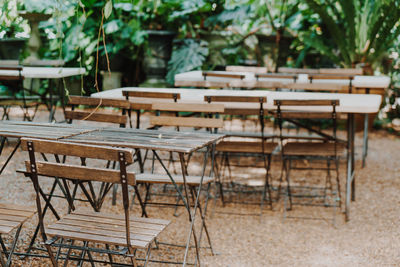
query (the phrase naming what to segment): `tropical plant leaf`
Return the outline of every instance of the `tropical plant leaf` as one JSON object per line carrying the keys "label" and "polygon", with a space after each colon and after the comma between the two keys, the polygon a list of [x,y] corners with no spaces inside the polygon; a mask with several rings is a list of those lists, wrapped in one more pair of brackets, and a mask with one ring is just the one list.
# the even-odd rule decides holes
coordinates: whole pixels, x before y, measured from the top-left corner
{"label": "tropical plant leaf", "polygon": [[200,69],[209,53],[208,44],[206,41],[190,39],[184,39],[180,44],[175,46],[170,60],[168,64],[168,72],[166,78],[167,82],[173,85],[175,75],[184,72]]}

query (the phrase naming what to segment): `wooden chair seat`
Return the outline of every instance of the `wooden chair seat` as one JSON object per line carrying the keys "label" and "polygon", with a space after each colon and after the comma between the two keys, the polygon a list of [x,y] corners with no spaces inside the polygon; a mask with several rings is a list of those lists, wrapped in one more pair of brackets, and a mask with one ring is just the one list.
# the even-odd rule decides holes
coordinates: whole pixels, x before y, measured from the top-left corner
{"label": "wooden chair seat", "polygon": [[[290,142],[285,144],[283,149],[284,155],[289,156],[335,156],[335,147],[334,143],[309,142]],[[345,144],[337,144],[337,155],[342,155],[345,151]]]}
{"label": "wooden chair seat", "polygon": [[[55,223],[47,227],[46,232],[49,236],[56,236],[68,239],[78,240],[117,245],[126,246],[126,240],[125,219],[123,215],[119,215],[95,212],[86,210],[81,211],[76,211],[65,216]],[[135,248],[147,248],[151,243],[166,227],[171,222],[166,220],[137,217],[130,217],[130,223],[131,245]]]}
{"label": "wooden chair seat", "polygon": [[[262,153],[263,151],[262,152],[261,142],[247,141],[221,141],[221,142],[217,144],[216,149],[217,152],[226,152],[247,153]],[[278,144],[277,143],[273,143],[267,142],[268,143],[264,143],[264,154],[270,154],[274,151]]]}
{"label": "wooden chair seat", "polygon": [[[141,174],[136,174],[136,181],[138,184],[143,183],[149,183],[153,184],[157,183],[166,184],[172,184],[172,182],[169,176],[167,175],[159,174],[143,173],[139,173]],[[196,186],[200,185],[201,177],[202,176],[186,176],[186,181],[188,185],[192,186]],[[178,175],[173,175],[173,176],[175,183],[179,185],[184,184],[183,177],[184,176]],[[212,182],[214,181],[213,177],[205,176],[204,175],[202,185],[207,184]]]}
{"label": "wooden chair seat", "polygon": [[12,204],[0,204],[0,234],[9,234],[13,230],[21,226],[24,222],[30,218],[36,213],[34,208],[27,206],[23,206]]}

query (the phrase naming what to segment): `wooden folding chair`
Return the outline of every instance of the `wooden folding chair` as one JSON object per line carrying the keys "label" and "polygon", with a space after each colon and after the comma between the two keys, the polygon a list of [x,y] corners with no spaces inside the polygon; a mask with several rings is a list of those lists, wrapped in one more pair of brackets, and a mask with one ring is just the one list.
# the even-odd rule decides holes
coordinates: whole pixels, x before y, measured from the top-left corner
{"label": "wooden folding chair", "polygon": [[[100,122],[109,124],[114,125],[119,125],[119,127],[125,128],[129,118],[126,113],[130,111],[130,105],[129,101],[116,99],[99,98],[79,96],[70,96],[68,104],[71,106],[71,110],[65,110],[65,117],[68,123],[72,123],[74,119],[75,120],[89,121],[96,122]],[[106,113],[102,110],[104,108],[116,108],[121,110],[121,114],[116,114]],[[114,206],[116,202],[116,197],[118,185],[116,183],[113,188],[113,195],[112,202]],[[82,110],[78,110],[79,106],[92,107],[93,110],[89,111]],[[140,166],[141,162],[140,154],[138,160]],[[113,162],[113,168],[117,167],[116,166],[116,162]],[[110,167],[111,162],[107,162],[107,166]]]}
{"label": "wooden folding chair", "polygon": [[[72,123],[73,120],[83,120],[88,121],[101,122],[120,125],[118,126],[122,127],[126,127],[128,119],[126,113],[130,108],[129,102],[125,100],[113,99],[100,98],[77,96],[70,96],[68,104],[71,106],[71,110],[65,110],[65,117],[68,123]],[[113,114],[102,112],[104,107],[117,108],[121,110],[121,114]],[[78,110],[79,106],[93,107],[93,110],[91,111]]]}
{"label": "wooden folding chair", "polygon": [[[295,197],[304,198],[304,195],[300,194],[294,195],[290,184],[290,170],[327,170],[327,175],[325,181],[324,191],[322,195],[315,195],[316,198],[323,197],[324,201],[323,205],[336,207],[341,201],[339,171],[339,163],[340,157],[345,151],[345,147],[344,142],[338,140],[336,133],[337,127],[337,116],[336,109],[340,104],[339,100],[326,100],[321,99],[305,100],[292,100],[288,99],[280,100],[273,101],[277,107],[277,111],[275,115],[279,125],[280,133],[281,157],[282,155],[283,165],[287,187],[285,197],[285,207],[288,199],[290,205],[284,209],[289,211],[293,205],[292,198]],[[295,142],[291,141],[289,136],[282,136],[282,127],[283,121],[293,122],[298,119],[314,121],[324,119],[332,122],[332,135],[325,134],[321,136],[324,139],[310,140],[311,139],[303,140],[297,137]],[[303,162],[306,161],[326,161],[326,168],[304,167],[293,166],[292,162]],[[305,111],[311,106],[317,106],[326,107],[327,112],[317,113],[310,111]],[[334,162],[336,175],[336,189],[334,190],[331,179],[331,163]],[[327,194],[329,190],[335,197],[333,204],[327,203]],[[281,178],[279,192],[281,191],[282,176]],[[309,193],[306,198],[309,199]]]}
{"label": "wooden folding chair", "polygon": [[[224,165],[228,168],[230,176],[229,179],[232,185],[233,180],[231,176],[229,156],[235,155],[237,156],[250,155],[261,156],[266,173],[263,186],[262,198],[260,202],[261,215],[266,196],[268,193],[268,201],[271,208],[272,208],[272,201],[270,183],[269,179],[270,175],[271,156],[277,147],[277,143],[273,142],[266,142],[266,140],[272,136],[265,136],[265,122],[264,105],[267,101],[266,97],[240,96],[217,96],[205,95],[204,100],[210,103],[217,102],[225,103],[236,102],[259,105],[258,118],[260,125],[260,132],[255,134],[247,135],[240,134],[236,135],[231,133],[227,137],[239,137],[239,140],[224,140],[217,144],[216,149],[217,153],[221,156],[221,165],[219,173],[222,173]],[[233,110],[233,114],[246,114],[255,115],[251,113],[245,113],[246,109],[242,109],[238,110]],[[252,182],[248,180],[246,186],[252,186]],[[221,195],[223,203],[224,201],[223,195]]]}
{"label": "wooden folding chair", "polygon": [[[157,103],[152,105],[153,110],[172,113],[172,116],[150,116],[150,124],[157,127],[171,127],[175,130],[183,131],[194,128],[199,129],[206,129],[206,131],[211,133],[214,132],[216,133],[218,129],[223,127],[223,120],[220,118],[214,118],[215,114],[223,113],[224,109],[224,106],[220,104],[212,104],[168,103]],[[144,174],[140,174],[138,180],[139,185],[142,182],[147,185],[147,189],[145,201],[148,199],[149,190],[152,183],[160,183],[152,179],[153,175]],[[190,181],[190,186],[194,188],[198,187],[201,180],[201,176],[191,176],[186,178]],[[180,112],[187,112],[191,113],[192,117],[175,117]],[[204,177],[203,182],[206,185],[214,181],[213,177]],[[181,185],[183,184],[182,176],[177,175],[176,184]],[[172,181],[165,175],[164,184],[172,184]],[[171,153],[168,162],[174,164],[175,161]],[[186,162],[186,169],[188,168],[191,155],[188,155]],[[154,173],[154,162],[155,158],[153,157],[151,173]],[[202,117],[193,117],[193,114],[198,114]],[[174,165],[174,171],[176,175],[176,170]],[[144,181],[140,179],[144,177]],[[149,179],[145,179],[146,176]]]}
{"label": "wooden folding chair", "polygon": [[[58,266],[59,253],[55,254],[51,246],[68,249],[63,266],[67,266],[69,260],[78,261],[79,266],[85,261],[89,261],[92,265],[97,262],[119,265],[113,259],[113,255],[117,255],[130,258],[129,263],[134,266],[138,266],[136,260],[136,250],[141,249],[146,250],[145,266],[150,258],[151,244],[169,223],[169,221],[154,219],[131,217],[129,209],[129,196],[128,185],[136,185],[135,173],[127,171],[127,167],[134,162],[133,150],[100,146],[33,139],[22,139],[21,144],[23,151],[28,151],[30,161],[26,161],[26,167],[35,188],[39,224],[43,241],[53,266]],[[77,182],[99,182],[109,184],[122,184],[122,201],[124,212],[124,216],[84,210],[76,210],[64,216],[60,216],[55,223],[45,225],[42,209],[41,196],[48,206],[49,198],[42,194],[43,191],[38,176],[51,177],[58,177]],[[36,157],[38,153],[61,155],[79,159],[84,158],[119,162],[119,170],[114,170],[77,164],[72,161],[68,163],[52,163],[44,161],[38,161]],[[93,258],[92,253],[108,254],[109,261],[98,261]],[[80,257],[73,257],[70,252],[74,250],[82,251]],[[99,244],[105,245],[105,249],[100,249]],[[70,243],[63,241],[71,239]],[[76,244],[81,241],[84,245]],[[73,208],[70,204],[68,208]]]}
{"label": "wooden folding chair", "polygon": [[[160,92],[142,91],[122,90],[122,94],[126,99],[127,101],[131,101],[131,107],[128,112],[130,124],[131,129],[132,127],[131,109],[136,112],[136,128],[139,129],[140,127],[140,118],[141,110],[147,110],[151,109],[152,102],[171,102],[170,100],[176,103],[181,97],[179,93]],[[136,103],[135,99],[139,99],[138,103]],[[147,100],[147,102],[142,102],[143,100]]]}
{"label": "wooden folding chair", "polygon": [[[12,257],[14,253],[23,223],[30,218],[35,214],[34,208],[28,206],[24,206],[11,204],[1,203],[0,206],[0,246],[1,244],[0,253],[0,262],[1,266],[11,266],[12,261]],[[2,235],[9,235],[12,231],[16,231],[9,250],[7,250],[6,246],[3,240]],[[5,257],[6,261],[3,261]]]}
{"label": "wooden folding chair", "polygon": [[[354,77],[354,75],[350,74],[312,74],[308,76],[308,77],[311,84],[314,80],[348,80],[348,85],[346,85],[348,89],[348,92],[344,91],[344,93],[352,93],[352,84]],[[321,90],[322,92],[322,87]]]}
{"label": "wooden folding chair", "polygon": [[[214,170],[214,144],[211,149],[203,150],[204,154],[203,167],[201,175],[189,175],[188,170],[190,167],[189,162],[191,154],[185,161],[183,153],[179,153],[179,160],[181,167],[181,173],[172,175],[167,171],[167,174],[154,173],[154,157],[150,172],[137,174],[137,183],[145,185],[146,193],[142,204],[143,216],[147,216],[145,210],[147,205],[163,205],[175,207],[175,214],[178,206],[184,206],[191,215],[190,209],[197,207],[202,220],[201,233],[204,228],[210,251],[214,254],[210,237],[205,221],[205,217],[208,203],[210,187],[212,183],[216,182],[213,176]],[[196,129],[205,129],[209,132],[217,132],[217,129],[224,127],[222,118],[213,118],[218,114],[224,112],[224,106],[220,104],[172,103],[154,103],[151,109],[165,113],[171,113],[171,116],[154,116],[150,117],[150,124],[159,127],[171,127],[180,131]],[[150,202],[149,200],[151,186],[155,184],[161,184],[174,187],[176,193],[174,196],[176,199],[175,203],[170,203]],[[211,167],[209,175],[205,175],[208,154],[211,154]],[[203,207],[199,199],[203,186],[206,194]],[[176,117],[177,112],[182,112],[191,113],[192,117]],[[154,155],[165,170],[167,170],[161,157],[153,151]],[[193,206],[189,206],[187,199],[189,193],[194,201]],[[196,242],[196,249],[200,247],[202,234],[199,238]],[[198,114],[202,117],[193,117],[193,114]]]}
{"label": "wooden folding chair", "polygon": [[[15,62],[16,65],[10,64],[0,66],[0,70],[5,70],[14,71],[18,72],[18,76],[8,75],[0,75],[0,81],[4,82],[5,84],[10,86],[11,89],[15,91],[15,93],[21,93],[23,96],[0,96],[0,104],[3,108],[3,112],[2,119],[9,119],[9,114],[11,106],[19,106],[23,111],[24,115],[23,120],[32,121],[37,113],[38,108],[40,104],[40,98],[33,96],[26,96],[25,90],[23,86],[24,76],[22,75],[22,71],[23,67],[17,64],[19,62]],[[33,107],[33,114],[31,117],[28,110]]]}

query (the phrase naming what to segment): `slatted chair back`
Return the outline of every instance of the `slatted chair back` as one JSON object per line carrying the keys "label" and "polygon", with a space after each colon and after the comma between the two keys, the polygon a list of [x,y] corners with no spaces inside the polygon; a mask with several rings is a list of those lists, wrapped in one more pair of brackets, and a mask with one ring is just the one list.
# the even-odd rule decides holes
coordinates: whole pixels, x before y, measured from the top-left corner
{"label": "slatted chair back", "polygon": [[348,80],[348,92],[351,93],[352,91],[352,84],[355,75],[346,73],[329,73],[325,74],[312,74],[308,76],[308,78],[311,84],[313,81],[314,80]]}
{"label": "slatted chair back", "polygon": [[[127,171],[126,167],[134,161],[133,150],[101,146],[72,143],[39,139],[21,139],[21,149],[28,152],[29,159],[26,163],[27,172],[31,177],[36,193],[36,201],[41,230],[44,240],[46,240],[46,236],[43,221],[40,196],[41,189],[38,176],[43,176],[63,178],[76,181],[96,181],[114,184],[115,183],[122,185],[122,197],[125,214],[126,232],[126,240],[129,248],[131,243],[129,232],[130,227],[129,216],[129,206],[128,185],[135,185],[135,174]],[[97,167],[95,168],[86,166],[86,164],[62,163],[63,162],[52,163],[45,161],[38,161],[36,158],[36,153],[62,155],[72,158],[74,157],[106,160],[119,162],[119,170],[115,170]]]}
{"label": "slatted chair back", "polygon": [[291,83],[293,84],[288,84],[281,86],[284,88],[292,90],[317,91],[322,92],[320,91],[337,92],[348,92],[350,87],[351,86],[343,84],[327,83]]}
{"label": "slatted chair back", "polygon": [[354,76],[359,75],[363,75],[363,71],[362,69],[350,68],[320,68],[319,71],[320,74],[324,74],[343,75],[350,75]]}
{"label": "slatted chair back", "polygon": [[23,67],[17,64],[16,65],[10,64],[0,64],[0,70],[13,71],[14,71],[18,72],[18,76],[12,75],[0,75],[0,80],[5,81],[21,81],[25,78],[24,77],[22,74]]}
{"label": "slatted chair back", "polygon": [[203,76],[205,82],[207,79],[207,77],[227,78],[232,79],[238,79],[243,80],[246,76],[243,74],[235,74],[229,73],[211,72],[202,72],[202,76]]}
{"label": "slatted chair back", "polygon": [[[314,99],[306,100],[284,99],[276,99],[273,104],[277,107],[276,118],[277,118],[280,131],[280,137],[282,148],[283,146],[283,140],[289,137],[283,137],[283,121],[286,120],[293,123],[293,120],[302,119],[312,120],[319,119],[328,119],[332,120],[333,125],[332,130],[333,133],[332,138],[323,141],[335,141],[335,150],[336,152],[337,134],[337,113],[336,108],[340,105],[340,101],[336,99]],[[313,112],[312,109],[313,106],[326,107],[326,112]],[[296,139],[299,141],[301,139]]]}
{"label": "slatted chair back", "polygon": [[[116,124],[120,125],[120,127],[125,127],[129,118],[126,114],[126,110],[129,110],[130,106],[129,102],[125,100],[113,99],[98,98],[78,96],[70,96],[68,104],[71,105],[71,110],[65,111],[65,117],[70,124],[74,120],[82,120],[98,122],[102,122]],[[98,111],[99,108],[103,108],[108,107],[118,108],[122,110],[121,114],[114,114],[106,113]],[[81,105],[93,107],[96,109],[93,111],[88,111],[76,110],[76,107]]]}
{"label": "slatted chair back", "polygon": [[259,120],[261,127],[261,135],[263,140],[264,138],[264,130],[265,126],[264,117],[264,104],[267,103],[267,98],[265,97],[251,96],[232,96],[212,95],[206,95],[203,100],[209,103],[216,102],[223,102],[227,103],[231,102],[242,103],[259,103],[259,108],[258,112]]}
{"label": "slatted chair back", "polygon": [[[224,112],[224,105],[220,104],[202,104],[192,103],[194,104],[186,103],[156,103],[152,105],[152,109],[154,110],[166,112],[173,112],[176,116],[152,116],[150,119],[150,124],[156,126],[163,126],[186,127],[195,127],[201,128],[212,129],[216,130],[223,127],[223,122],[222,118],[215,118],[216,115]],[[180,112],[198,113],[207,115],[203,117],[177,117],[176,114]]]}
{"label": "slatted chair back", "polygon": [[266,73],[268,72],[268,68],[266,67],[260,67],[248,66],[244,66],[228,65],[230,66],[226,66],[225,70],[227,71],[234,72],[243,72],[260,73]]}
{"label": "slatted chair back", "polygon": [[[155,103],[156,102],[160,101],[161,102],[167,100],[172,100],[176,103],[181,97],[180,93],[169,92],[149,91],[122,90],[122,95],[127,99],[125,100],[129,101],[130,97],[139,98],[152,99],[151,103],[150,104],[150,110],[153,103],[153,99]],[[128,114],[130,123],[130,127],[132,128],[131,117],[131,110],[132,109],[136,111],[136,128],[139,129],[140,127],[140,119],[141,109],[149,109],[148,105],[142,105],[134,101],[131,103],[131,107],[132,108],[128,110]]]}
{"label": "slatted chair back", "polygon": [[129,97],[146,98],[165,99],[171,99],[175,101],[173,102],[177,102],[177,100],[181,98],[180,93],[163,92],[153,91],[155,92],[147,91],[139,91],[123,90],[122,93],[124,97],[128,100],[129,100]]}

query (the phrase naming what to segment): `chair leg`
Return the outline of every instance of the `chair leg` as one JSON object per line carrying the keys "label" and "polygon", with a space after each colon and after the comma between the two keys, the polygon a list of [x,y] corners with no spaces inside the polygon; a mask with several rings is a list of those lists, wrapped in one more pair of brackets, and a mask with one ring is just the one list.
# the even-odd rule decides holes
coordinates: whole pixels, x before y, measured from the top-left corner
{"label": "chair leg", "polygon": [[290,171],[292,162],[293,161],[289,159],[289,162],[287,166],[286,164],[286,177],[287,187],[287,191],[286,195],[289,200],[289,208],[285,209],[287,210],[291,210],[292,208],[292,198],[290,186]]}
{"label": "chair leg", "polygon": [[337,192],[339,200],[339,207],[341,207],[342,198],[341,197],[341,189],[340,185],[339,168],[339,160],[337,157],[335,160],[336,176],[336,182]]}
{"label": "chair leg", "polygon": [[271,159],[271,155],[268,155],[267,158],[267,164],[264,157],[264,165],[266,162],[266,167],[265,165],[266,171],[265,182],[262,194],[262,197],[260,207],[260,216],[262,216],[263,207],[265,199],[266,194],[268,194],[268,199],[271,210],[272,210],[272,203],[271,190],[269,180],[269,176]]}
{"label": "chair leg", "polygon": [[151,255],[151,246],[150,244],[147,250],[145,260],[144,267],[146,267],[150,259]]}
{"label": "chair leg", "polygon": [[118,188],[118,184],[114,184],[113,186],[112,199],[112,205],[115,206],[116,204],[116,200]]}
{"label": "chair leg", "polygon": [[328,188],[332,195],[332,184],[331,180],[330,163],[330,159],[327,159],[327,174],[325,183],[324,192],[324,200],[325,206],[329,205],[329,203],[327,203],[327,196]]}

